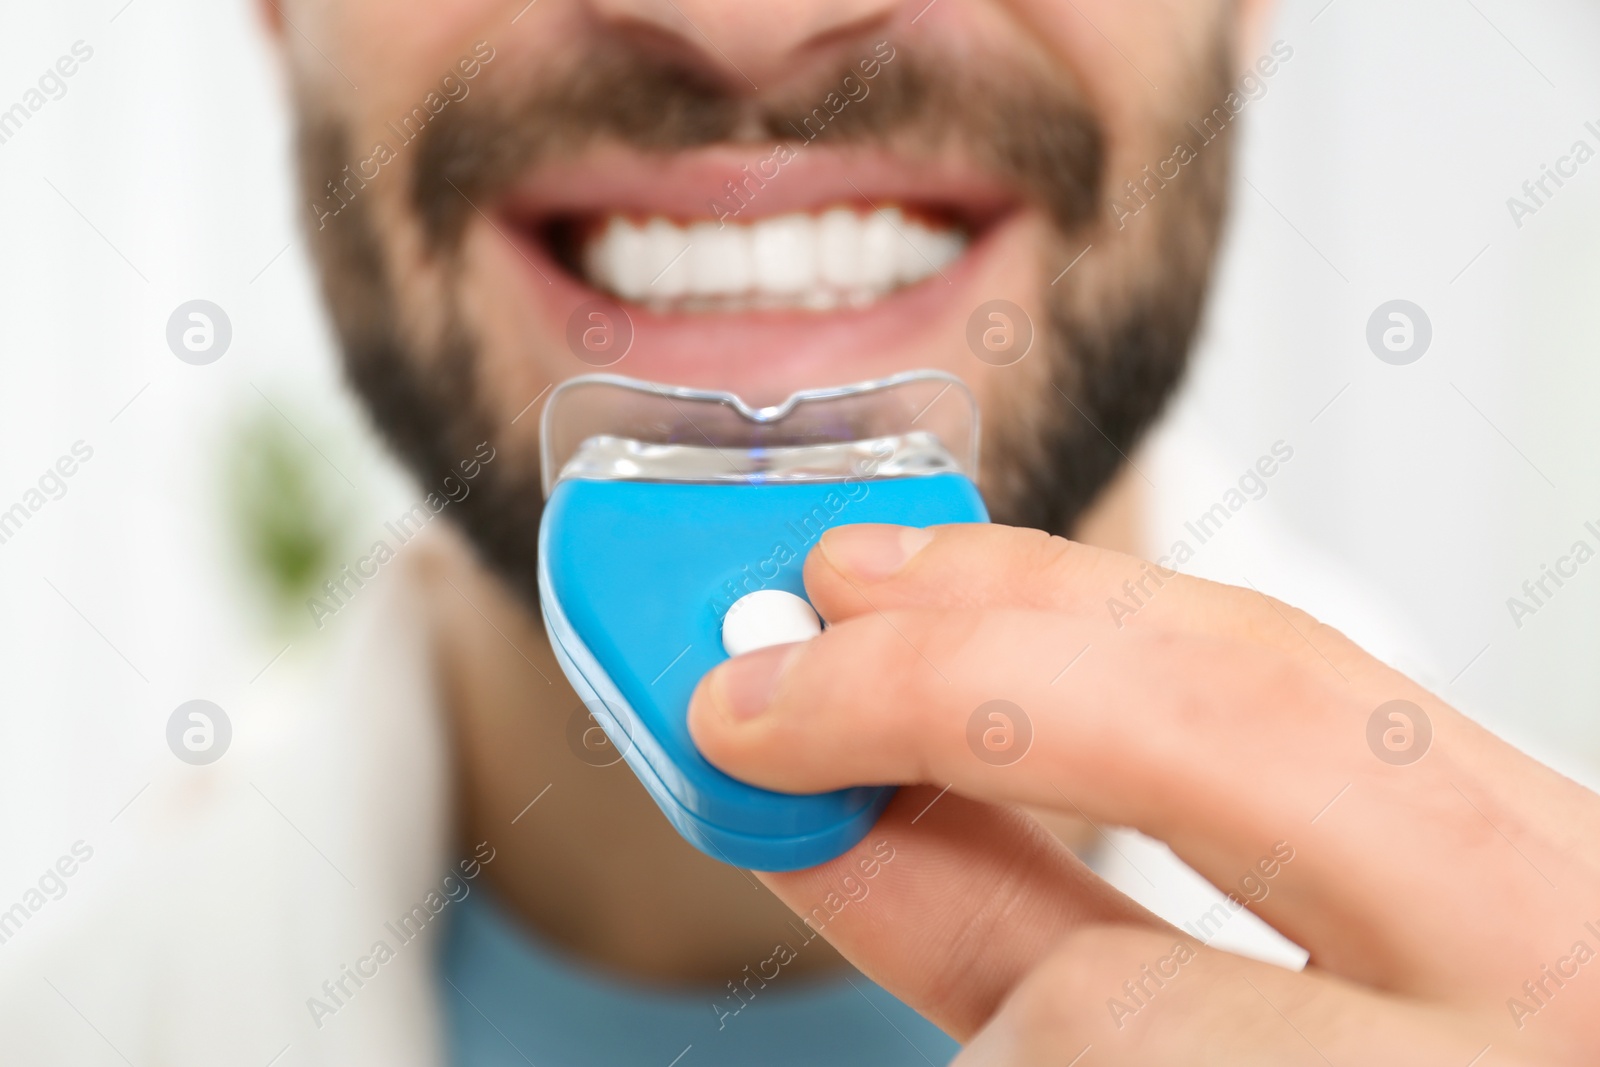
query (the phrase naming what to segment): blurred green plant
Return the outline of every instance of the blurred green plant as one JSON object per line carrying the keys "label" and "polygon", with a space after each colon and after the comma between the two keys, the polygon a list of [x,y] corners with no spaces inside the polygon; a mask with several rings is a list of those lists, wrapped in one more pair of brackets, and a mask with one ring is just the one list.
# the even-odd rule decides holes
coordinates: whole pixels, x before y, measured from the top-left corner
{"label": "blurred green plant", "polygon": [[223,468],[225,506],[233,540],[248,576],[262,591],[275,623],[282,628],[300,629],[310,621],[303,604],[334,571],[352,546],[352,525],[359,508],[354,491],[295,427],[311,420],[284,414],[284,404],[258,400],[237,422],[225,449]]}

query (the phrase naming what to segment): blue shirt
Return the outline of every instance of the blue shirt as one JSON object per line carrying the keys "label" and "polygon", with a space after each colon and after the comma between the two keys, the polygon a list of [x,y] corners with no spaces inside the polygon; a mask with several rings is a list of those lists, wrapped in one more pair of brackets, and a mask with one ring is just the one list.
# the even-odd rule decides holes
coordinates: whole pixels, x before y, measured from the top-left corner
{"label": "blue shirt", "polygon": [[440,979],[448,1051],[452,1067],[571,1067],[586,1065],[657,1067],[782,1067],[823,1064],[833,1067],[943,1067],[960,1047],[940,1030],[856,971],[822,981],[778,974],[763,985],[757,977],[736,1000],[724,990],[668,990],[609,976],[559,953],[523,927],[480,884],[457,905],[444,935]]}

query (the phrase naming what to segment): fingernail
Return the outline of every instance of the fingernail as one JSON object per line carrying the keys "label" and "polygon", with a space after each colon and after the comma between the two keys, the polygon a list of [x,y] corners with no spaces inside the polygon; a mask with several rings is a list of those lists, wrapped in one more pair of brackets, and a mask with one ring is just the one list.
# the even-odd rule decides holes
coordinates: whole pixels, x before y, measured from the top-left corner
{"label": "fingernail", "polygon": [[886,579],[901,569],[935,538],[929,529],[879,524],[856,524],[838,527],[828,531],[821,540],[821,549],[827,561],[848,576],[871,583]]}
{"label": "fingernail", "polygon": [[736,721],[747,721],[756,717],[766,710],[771,703],[780,680],[790,661],[804,649],[804,643],[784,646],[775,646],[738,656],[717,668],[712,683],[712,693],[716,702],[728,717]]}

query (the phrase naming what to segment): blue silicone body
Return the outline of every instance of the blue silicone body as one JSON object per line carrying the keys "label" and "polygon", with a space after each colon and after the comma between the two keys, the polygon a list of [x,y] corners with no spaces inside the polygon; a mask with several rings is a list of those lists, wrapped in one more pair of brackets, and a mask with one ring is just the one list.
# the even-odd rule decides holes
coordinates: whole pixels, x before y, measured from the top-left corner
{"label": "blue silicone body", "polygon": [[780,794],[741,783],[706,762],[689,736],[686,720],[692,690],[705,673],[727,658],[721,642],[722,617],[736,598],[759,589],[779,589],[805,596],[801,573],[806,554],[827,527],[849,523],[878,522],[917,526],[988,520],[975,485],[958,473],[839,482],[737,483],[713,484],[571,479],[556,484],[541,521],[538,582],[546,627],[563,672],[676,829],[702,852],[736,866],[772,871],[801,869],[823,863],[845,852],[867,833],[892,795],[893,787],[866,786],[813,795]]}

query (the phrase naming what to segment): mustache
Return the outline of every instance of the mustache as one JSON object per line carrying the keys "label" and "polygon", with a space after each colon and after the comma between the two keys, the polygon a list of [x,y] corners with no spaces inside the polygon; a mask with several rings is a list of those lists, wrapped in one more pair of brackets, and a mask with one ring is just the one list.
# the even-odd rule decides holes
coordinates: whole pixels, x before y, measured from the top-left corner
{"label": "mustache", "polygon": [[915,158],[953,150],[1043,209],[1063,233],[1088,221],[1097,211],[1105,164],[1105,134],[1071,80],[1039,71],[1021,73],[1014,61],[987,63],[923,54],[901,43],[864,41],[840,49],[841,62],[827,75],[771,95],[743,93],[698,65],[618,40],[596,45],[583,54],[518,86],[487,85],[431,122],[419,140],[408,193],[429,246],[438,255],[455,249],[477,203],[491,200],[543,161],[570,157],[595,144],[616,144],[647,154],[665,154],[717,145],[771,146],[777,143],[878,148]]}

